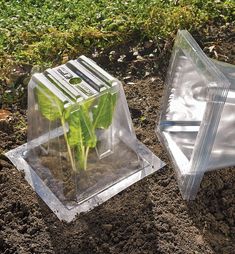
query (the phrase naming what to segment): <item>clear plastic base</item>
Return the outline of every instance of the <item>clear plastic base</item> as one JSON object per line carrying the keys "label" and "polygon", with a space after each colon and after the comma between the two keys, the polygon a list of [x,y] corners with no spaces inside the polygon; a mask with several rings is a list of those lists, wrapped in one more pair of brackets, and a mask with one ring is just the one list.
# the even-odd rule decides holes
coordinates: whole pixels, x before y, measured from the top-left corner
{"label": "clear plastic base", "polygon": [[[50,189],[45,181],[40,176],[30,165],[26,160],[27,154],[27,143],[6,153],[6,155],[19,170],[25,172],[25,178],[35,191],[56,215],[61,220],[69,222],[73,220],[77,214],[88,211],[101,204],[136,182],[153,173],[164,166],[165,164],[144,145],[140,142],[137,142],[137,149],[138,157],[142,160],[141,168],[137,161],[135,165],[127,164],[129,168],[121,179],[116,176],[116,181],[112,179],[112,184],[104,186],[101,182],[102,189],[97,189],[93,188],[90,192],[82,193],[86,196],[80,196],[80,202],[71,202],[67,203],[59,197]],[[123,144],[118,148],[117,153],[112,154],[110,159],[112,162],[113,156],[118,156],[120,159],[120,150],[122,147],[122,153],[127,150],[123,150]],[[110,165],[110,170],[113,170],[111,163]],[[117,167],[114,172],[118,172]],[[102,177],[98,178],[102,181]],[[35,144],[38,144],[38,140]]]}

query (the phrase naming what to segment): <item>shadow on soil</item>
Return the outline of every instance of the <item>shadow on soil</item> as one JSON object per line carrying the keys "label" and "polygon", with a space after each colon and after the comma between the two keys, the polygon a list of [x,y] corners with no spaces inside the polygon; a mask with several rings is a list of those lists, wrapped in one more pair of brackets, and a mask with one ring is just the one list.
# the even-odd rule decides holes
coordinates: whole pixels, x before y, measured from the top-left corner
{"label": "shadow on soil", "polygon": [[235,245],[235,208],[235,168],[228,168],[206,173],[202,182],[200,190],[195,201],[191,201],[188,205],[188,213],[197,228],[200,230],[203,238],[198,241],[206,241],[212,248],[214,252],[218,254],[225,253],[227,254],[234,253]]}

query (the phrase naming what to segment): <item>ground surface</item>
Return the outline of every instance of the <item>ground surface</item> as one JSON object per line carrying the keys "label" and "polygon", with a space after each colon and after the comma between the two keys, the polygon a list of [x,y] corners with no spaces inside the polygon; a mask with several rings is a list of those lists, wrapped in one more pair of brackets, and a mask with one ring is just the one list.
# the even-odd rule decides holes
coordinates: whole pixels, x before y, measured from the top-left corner
{"label": "ground surface", "polygon": [[[138,138],[163,160],[168,164],[158,172],[137,183],[113,198],[88,213],[79,215],[77,219],[69,224],[59,221],[55,216],[31,189],[20,173],[1,155],[0,160],[0,252],[5,254],[16,253],[77,253],[81,254],[106,253],[118,254],[123,253],[141,254],[170,253],[204,253],[233,254],[235,247],[235,172],[234,168],[219,170],[206,174],[202,182],[199,194],[194,202],[188,203],[182,200],[175,178],[172,165],[157,138],[154,131],[155,123],[159,116],[160,100],[162,96],[164,78],[172,44],[171,42],[155,45],[150,42],[146,42],[140,45],[125,46],[98,55],[95,59],[110,72],[124,81],[124,86],[133,121]],[[202,31],[194,36],[209,56],[235,64],[234,28],[230,26],[218,29],[211,27],[209,31]],[[7,151],[21,144],[26,141],[25,114],[25,98],[8,109],[12,112],[9,120],[0,126],[0,151]]]}

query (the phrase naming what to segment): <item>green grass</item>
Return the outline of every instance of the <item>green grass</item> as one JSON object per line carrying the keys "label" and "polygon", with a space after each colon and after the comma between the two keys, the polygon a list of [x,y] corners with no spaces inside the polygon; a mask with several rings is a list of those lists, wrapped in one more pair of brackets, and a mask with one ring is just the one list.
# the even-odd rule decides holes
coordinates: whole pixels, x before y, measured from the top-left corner
{"label": "green grass", "polygon": [[140,40],[147,37],[155,40],[173,37],[178,28],[185,28],[191,31],[199,29],[205,22],[215,20],[221,23],[232,22],[234,18],[235,1],[231,0],[204,0],[182,0],[177,1],[145,0],[128,0],[124,1],[118,0],[79,0],[62,0],[58,1],[54,0],[0,0],[1,5],[0,12],[0,64],[1,68],[0,77],[6,74],[10,67],[16,63],[23,63],[33,65],[51,66],[75,57],[82,53],[95,50],[93,48],[105,48],[118,43],[125,43],[134,37]]}

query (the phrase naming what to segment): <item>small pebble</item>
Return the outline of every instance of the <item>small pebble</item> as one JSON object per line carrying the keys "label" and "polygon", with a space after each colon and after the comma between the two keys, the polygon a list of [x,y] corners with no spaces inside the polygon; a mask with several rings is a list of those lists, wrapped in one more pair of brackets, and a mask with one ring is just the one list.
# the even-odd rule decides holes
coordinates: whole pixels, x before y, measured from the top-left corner
{"label": "small pebble", "polygon": [[136,60],[141,60],[145,59],[141,56],[139,54],[136,58],[138,59]]}
{"label": "small pebble", "polygon": [[103,224],[102,226],[105,230],[110,231],[111,231],[113,227],[112,224]]}
{"label": "small pebble", "polygon": [[133,54],[133,56],[138,56],[139,55],[138,51],[134,51]]}
{"label": "small pebble", "polygon": [[129,76],[127,76],[122,79],[126,81],[127,80],[129,80],[133,77]]}

